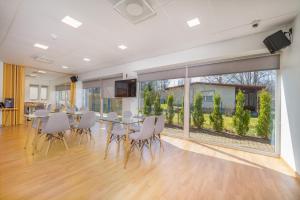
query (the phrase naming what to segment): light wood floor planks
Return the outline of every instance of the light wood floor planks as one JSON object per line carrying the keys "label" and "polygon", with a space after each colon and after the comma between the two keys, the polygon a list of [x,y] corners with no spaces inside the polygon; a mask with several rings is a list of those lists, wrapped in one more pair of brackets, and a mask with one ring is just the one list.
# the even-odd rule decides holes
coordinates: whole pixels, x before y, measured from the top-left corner
{"label": "light wood floor planks", "polygon": [[230,200],[237,199],[280,199],[295,200],[300,199],[300,182],[285,164],[279,159],[228,149],[206,145],[200,145],[174,138],[164,137],[164,151],[160,150],[158,145],[154,145],[154,159],[151,159],[149,151],[145,150],[141,160],[138,152],[134,152],[130,157],[127,169],[123,169],[123,149],[122,144],[119,150],[115,144],[110,147],[108,158],[104,160],[104,149],[105,135],[99,127],[95,127],[93,134],[95,138],[95,144],[84,141],[82,146],[77,145],[78,139],[69,135],[67,139],[70,147],[70,151],[65,151],[64,146],[58,142],[50,149],[48,157],[43,156],[44,147],[41,153],[32,157],[30,144],[26,150],[23,149],[26,134],[33,131],[30,127],[22,126],[0,128],[0,200],[28,199],[33,200],[54,199],[70,200],[93,199],[113,199],[120,200],[135,199],[139,200],[146,199],[168,199],[172,200],[177,199],[226,199]]}

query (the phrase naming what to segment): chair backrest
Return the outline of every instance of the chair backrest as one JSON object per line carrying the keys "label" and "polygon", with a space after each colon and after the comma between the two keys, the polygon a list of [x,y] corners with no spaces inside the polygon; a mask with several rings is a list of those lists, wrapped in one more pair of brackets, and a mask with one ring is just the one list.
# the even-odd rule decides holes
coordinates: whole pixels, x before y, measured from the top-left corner
{"label": "chair backrest", "polygon": [[47,112],[48,110],[50,112],[52,108],[52,105],[50,104],[48,104],[47,108]]}
{"label": "chair backrest", "polygon": [[[39,117],[43,116],[48,116],[49,112],[48,110],[43,109],[41,110],[37,110],[34,112],[34,116],[35,115]],[[38,128],[38,120],[40,119],[36,118],[33,120],[32,127],[34,128]],[[45,118],[41,118],[42,127],[44,127],[46,122],[47,122],[48,118],[46,117]]]}
{"label": "chair backrest", "polygon": [[88,112],[87,112],[82,116],[78,126],[78,128],[83,129],[85,129],[90,128],[94,126],[96,122],[96,116],[95,112],[91,111],[90,111]]}
{"label": "chair backrest", "polygon": [[152,137],[154,133],[155,123],[155,116],[149,116],[151,117],[146,117],[144,121],[140,132],[141,134],[141,139],[148,139]]}
{"label": "chair backrest", "polygon": [[48,121],[45,127],[42,131],[42,132],[47,133],[52,133],[63,132],[69,129],[70,129],[70,127],[68,117],[66,113],[58,112],[60,113],[53,113],[48,119]]}
{"label": "chair backrest", "polygon": [[113,120],[118,119],[118,116],[116,112],[111,112],[109,113],[108,114],[108,118]]}
{"label": "chair backrest", "polygon": [[124,111],[123,116],[123,118],[128,119],[130,119],[132,116],[133,115],[131,111]]}
{"label": "chair backrest", "polygon": [[164,129],[164,117],[165,116],[162,115],[158,116],[155,126],[154,134],[160,134]]}

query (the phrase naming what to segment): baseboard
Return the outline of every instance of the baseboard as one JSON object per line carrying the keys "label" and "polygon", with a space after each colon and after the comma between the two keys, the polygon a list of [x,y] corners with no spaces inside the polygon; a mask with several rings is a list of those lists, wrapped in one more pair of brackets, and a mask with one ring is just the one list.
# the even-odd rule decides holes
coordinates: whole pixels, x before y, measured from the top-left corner
{"label": "baseboard", "polygon": [[300,174],[291,167],[286,160],[282,157],[279,158],[283,161],[283,162],[289,169],[290,170],[294,173],[294,176],[298,179],[300,179]]}

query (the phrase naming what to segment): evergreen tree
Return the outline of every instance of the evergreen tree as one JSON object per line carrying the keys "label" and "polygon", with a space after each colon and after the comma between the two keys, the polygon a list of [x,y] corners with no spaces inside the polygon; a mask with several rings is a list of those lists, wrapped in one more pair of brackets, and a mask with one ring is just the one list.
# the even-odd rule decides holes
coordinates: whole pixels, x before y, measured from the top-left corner
{"label": "evergreen tree", "polygon": [[210,115],[210,123],[212,123],[214,131],[222,131],[223,129],[223,119],[222,114],[220,110],[221,98],[219,94],[215,94],[214,97],[213,102],[214,100],[213,111]]}
{"label": "evergreen tree", "polygon": [[168,124],[172,124],[173,123],[173,119],[175,115],[173,103],[174,99],[173,95],[168,95],[167,100],[167,106],[166,117]]}
{"label": "evergreen tree", "polygon": [[145,86],[144,91],[144,101],[143,114],[147,116],[151,114],[152,108],[152,89],[150,84],[149,84]]}
{"label": "evergreen tree", "polygon": [[271,97],[270,93],[265,90],[264,90],[260,92],[259,97],[259,110],[258,123],[256,128],[258,135],[263,137],[267,139],[270,136],[271,132],[270,127],[271,129]]}
{"label": "evergreen tree", "polygon": [[233,125],[236,131],[239,135],[243,136],[247,133],[249,129],[250,117],[250,112],[244,109],[245,97],[242,91],[240,89],[238,93],[236,96],[236,109],[235,113],[233,117]]}
{"label": "evergreen tree", "polygon": [[179,113],[180,121],[183,125],[184,121],[184,98],[182,98],[182,102],[181,107]]}
{"label": "evergreen tree", "polygon": [[160,102],[160,96],[158,92],[155,97],[154,104],[154,114],[157,115],[161,115],[162,114],[162,110]]}
{"label": "evergreen tree", "polygon": [[203,126],[204,120],[205,122],[203,113],[202,104],[203,98],[200,92],[195,94],[193,102],[193,106],[192,117],[194,125],[198,128],[202,128]]}

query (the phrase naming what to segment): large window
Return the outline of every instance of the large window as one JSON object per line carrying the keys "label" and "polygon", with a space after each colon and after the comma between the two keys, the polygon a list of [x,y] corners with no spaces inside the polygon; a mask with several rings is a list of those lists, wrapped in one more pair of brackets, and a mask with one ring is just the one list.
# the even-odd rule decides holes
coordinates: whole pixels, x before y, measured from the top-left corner
{"label": "large window", "polygon": [[41,86],[40,95],[41,100],[47,100],[48,98],[48,86]]}
{"label": "large window", "polygon": [[107,113],[111,112],[115,112],[119,115],[122,115],[122,98],[103,98],[103,113],[107,114]]}
{"label": "large window", "polygon": [[30,97],[30,100],[38,100],[39,96],[39,86],[37,85],[30,85],[30,89],[29,93]]}
{"label": "large window", "polygon": [[200,141],[218,143],[235,147],[250,148],[263,151],[274,152],[275,126],[275,100],[276,70],[268,70],[266,71],[261,71],[227,74],[210,76],[196,77],[191,79],[190,88],[190,137]]}
{"label": "large window", "polygon": [[184,79],[170,79],[168,80],[164,80],[146,81],[140,82],[139,109],[139,113],[146,115],[158,115],[163,114],[165,117],[165,121],[166,131],[170,134],[183,134],[184,109],[183,111],[184,91]]}
{"label": "large window", "polygon": [[98,88],[89,88],[83,89],[83,103],[84,107],[91,111],[100,112],[100,87],[96,87]]}

